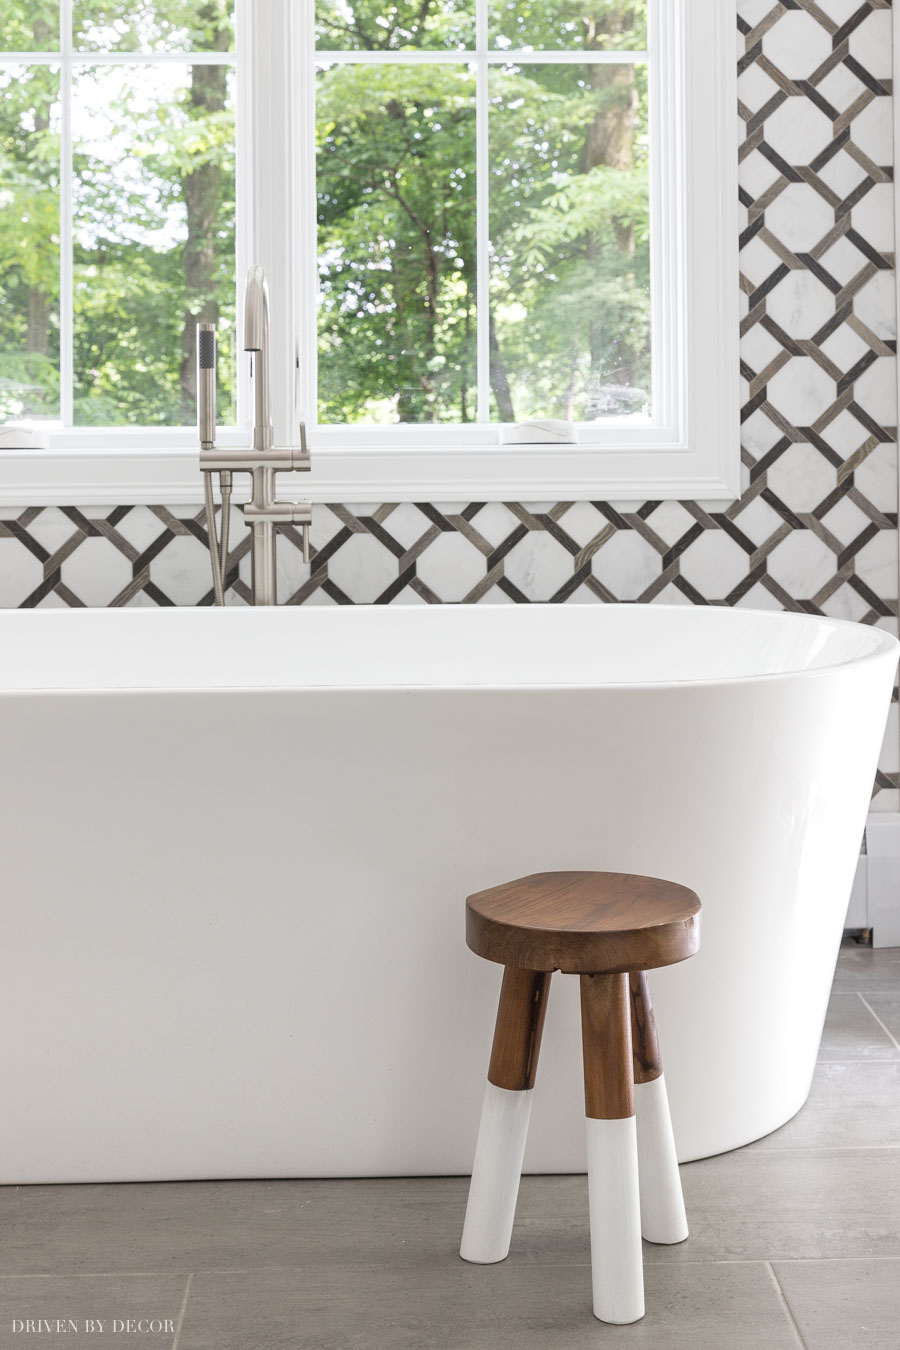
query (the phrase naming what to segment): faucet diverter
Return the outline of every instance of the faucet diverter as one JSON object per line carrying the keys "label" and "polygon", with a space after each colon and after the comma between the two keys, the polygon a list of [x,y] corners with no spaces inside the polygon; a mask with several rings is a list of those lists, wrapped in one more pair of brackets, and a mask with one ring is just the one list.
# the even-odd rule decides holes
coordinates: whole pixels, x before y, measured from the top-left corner
{"label": "faucet diverter", "polygon": [[[197,325],[198,386],[198,427],[201,445],[200,468],[204,472],[208,530],[216,605],[223,605],[227,563],[228,513],[232,472],[249,472],[252,482],[251,500],[241,508],[251,530],[252,598],[253,605],[277,604],[275,558],[276,529],[279,524],[293,524],[303,531],[303,560],[309,562],[309,531],[312,504],[283,502],[275,500],[275,472],[290,470],[309,471],[310,465],[304,425],[300,424],[300,447],[274,448],[269,393],[269,305],[268,288],[263,268],[257,265],[250,268],[245,287],[244,348],[250,354],[254,384],[255,422],[251,449],[221,450],[215,447],[215,330],[211,324]],[[211,473],[219,472],[222,495],[222,544],[217,543]]]}

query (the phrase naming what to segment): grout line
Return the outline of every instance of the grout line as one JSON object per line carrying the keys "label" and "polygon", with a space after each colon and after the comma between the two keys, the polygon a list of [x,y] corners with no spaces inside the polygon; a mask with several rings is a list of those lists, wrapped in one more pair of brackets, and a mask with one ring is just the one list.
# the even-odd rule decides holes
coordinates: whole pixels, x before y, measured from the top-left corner
{"label": "grout line", "polygon": [[[687,1266],[753,1265],[768,1264],[768,1259],[761,1256],[738,1258],[657,1259],[644,1253],[645,1268],[669,1268]],[[851,1256],[818,1256],[794,1258],[782,1256],[770,1258],[780,1264],[800,1264],[893,1262],[900,1265],[900,1255],[880,1255],[864,1253]],[[166,1275],[164,1271],[150,1272],[55,1272],[51,1274],[33,1274],[23,1273],[1,1276],[6,1280],[26,1280],[49,1279],[60,1281],[82,1278],[125,1278],[137,1274]],[[227,1267],[199,1268],[189,1276],[189,1285],[196,1274],[229,1276],[291,1271],[303,1272],[311,1269],[307,1263],[302,1265],[269,1265],[249,1267]],[[590,1269],[590,1261],[560,1261],[542,1262],[529,1261],[523,1264],[523,1268],[539,1270],[561,1268]],[[397,1268],[398,1262],[358,1261],[351,1264],[348,1269],[361,1267],[374,1269]],[[186,1290],[176,1335],[180,1334],[181,1325],[186,1310],[187,1294]],[[178,1350],[177,1342],[170,1349]],[[449,1252],[442,1255],[451,1256],[455,1252]]]}
{"label": "grout line", "polygon": [[91,1271],[19,1272],[6,1273],[0,1274],[0,1280],[29,1279],[64,1279],[131,1278],[161,1278],[173,1273],[162,1269],[145,1271],[131,1271],[127,1270],[108,1272]]}
{"label": "grout line", "polygon": [[863,994],[860,991],[857,995],[860,1000],[874,1019],[884,1031],[898,1051],[900,1051],[900,1042],[896,1039],[882,1020],[872,1008]]}
{"label": "grout line", "polygon": [[783,1310],[794,1332],[799,1347],[803,1350],[807,1350],[806,1344],[788,1303],[773,1266],[772,1261],[767,1260],[765,1264],[774,1285]]}
{"label": "grout line", "polygon": [[885,1050],[885,1058],[879,1058],[871,1056],[862,1058],[852,1059],[848,1058],[834,1059],[818,1059],[816,1062],[816,1068],[833,1064],[893,1064],[897,1062],[897,1054],[888,1057]]}
{"label": "grout line", "polygon": [[178,1350],[178,1345],[193,1278],[193,1271],[188,1276],[183,1299],[180,1311],[171,1350]]}
{"label": "grout line", "polygon": [[[738,1148],[704,1158],[693,1159],[680,1166],[693,1166],[699,1163],[710,1163],[719,1158],[732,1157],[755,1157],[761,1154],[790,1153],[788,1154],[809,1153],[861,1151],[881,1151],[890,1152],[900,1150],[900,1144],[846,1145],[803,1144],[794,1146],[772,1147],[761,1147],[763,1140],[769,1136],[762,1137]],[[527,1174],[522,1180],[529,1180]]]}
{"label": "grout line", "polygon": [[[794,1146],[772,1147],[755,1147],[762,1144],[762,1139],[741,1147],[741,1150],[733,1150],[733,1152],[745,1152],[749,1156],[757,1156],[761,1154],[787,1154],[862,1151],[877,1151],[890,1152],[900,1150],[900,1144],[850,1145],[835,1145],[803,1144]],[[711,1161],[711,1159],[697,1159],[698,1162]],[[727,1156],[723,1154],[713,1156]]]}
{"label": "grout line", "polygon": [[780,1264],[800,1264],[833,1263],[837,1262],[842,1263],[882,1261],[900,1262],[900,1256],[894,1255],[878,1255],[870,1254],[845,1257],[817,1257],[797,1258],[777,1257],[772,1259]]}

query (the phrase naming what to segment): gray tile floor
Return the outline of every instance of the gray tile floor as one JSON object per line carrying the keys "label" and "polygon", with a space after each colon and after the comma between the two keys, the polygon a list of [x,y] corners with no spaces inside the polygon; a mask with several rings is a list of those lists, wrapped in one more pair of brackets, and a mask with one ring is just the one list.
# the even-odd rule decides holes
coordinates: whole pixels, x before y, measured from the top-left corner
{"label": "gray tile floor", "polygon": [[[92,1344],[178,1350],[574,1350],[601,1345],[671,1350],[892,1350],[900,1348],[900,949],[876,952],[848,945],[842,950],[813,1093],[804,1111],[780,1130],[753,1146],[682,1168],[692,1233],[689,1242],[675,1248],[645,1247],[646,1317],[630,1328],[605,1327],[591,1317],[585,1180],[581,1177],[525,1178],[510,1260],[496,1267],[469,1267],[456,1256],[467,1187],[465,1179],[247,1182],[0,1187],[0,1350],[32,1344],[18,1324],[71,1319],[84,1344],[86,1319],[95,1319]],[[158,1319],[161,1330],[140,1331],[141,1318]]]}

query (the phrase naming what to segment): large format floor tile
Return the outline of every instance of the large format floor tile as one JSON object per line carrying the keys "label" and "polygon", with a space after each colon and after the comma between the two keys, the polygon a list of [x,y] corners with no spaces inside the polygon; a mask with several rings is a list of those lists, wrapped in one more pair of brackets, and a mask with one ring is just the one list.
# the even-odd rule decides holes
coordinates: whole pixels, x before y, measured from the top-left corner
{"label": "large format floor tile", "polygon": [[132,1350],[161,1350],[172,1346],[183,1307],[188,1279],[187,1274],[125,1274],[106,1276],[0,1277],[0,1350],[19,1350],[23,1344],[60,1344],[127,1345]]}
{"label": "large format floor tile", "polygon": [[834,992],[863,991],[867,998],[869,993],[883,993],[897,997],[900,992],[900,948],[874,949],[846,941],[840,949],[833,986]]}
{"label": "large format floor tile", "polygon": [[900,1053],[900,966],[898,966],[898,975],[894,995],[886,992],[867,991],[865,995],[865,1005],[880,1022],[886,1034],[893,1038],[898,1047],[898,1053]]}
{"label": "large format floor tile", "polygon": [[839,1261],[778,1263],[775,1268],[788,1305],[801,1333],[805,1350],[896,1350],[900,1342],[900,1260],[845,1260]]}
{"label": "large format floor tile", "polygon": [[[644,1246],[648,1315],[629,1329],[604,1328],[591,1317],[587,1185],[584,1176],[527,1177],[523,1181],[509,1260],[496,1267],[469,1267],[458,1258],[467,1178],[197,1182],[0,1188],[0,1350],[25,1344],[12,1319],[177,1319],[185,1311],[176,1350],[357,1350],[505,1350],[570,1350],[617,1341],[652,1350],[845,1350],[897,1350],[900,1294],[900,952],[844,947],[811,1099],[795,1119],[756,1145],[682,1167],[691,1237],[676,1247]],[[170,1348],[172,1337],[128,1332],[121,1343]]]}
{"label": "large format floor tile", "polygon": [[[857,991],[832,993],[818,1057],[820,1062],[846,1060],[900,1060],[900,1047],[880,1023]],[[900,1002],[896,1007],[900,1013]]]}
{"label": "large format floor tile", "polygon": [[682,1168],[687,1208],[691,1225],[691,1239],[679,1247],[653,1247],[644,1252],[648,1259],[799,1259],[865,1256],[900,1256],[900,1151],[893,1149],[821,1149],[774,1151],[744,1149]]}
{"label": "large format floor tile", "polygon": [[468,1183],[464,1178],[412,1180],[232,1181],[7,1187],[0,1190],[5,1259],[2,1269],[8,1273],[60,1273],[227,1268],[409,1261],[452,1251],[461,1231]]}
{"label": "large format floor tile", "polygon": [[893,1061],[846,1061],[820,1063],[816,1071],[810,1095],[804,1108],[784,1126],[749,1147],[756,1150],[872,1146],[900,1147],[900,1058]]}
{"label": "large format floor tile", "polygon": [[[269,1266],[403,1265],[453,1256],[458,1246],[468,1185],[464,1178],[414,1180],[233,1182],[18,1188],[15,1205],[5,1196],[6,1271],[32,1274],[143,1270],[253,1269]],[[851,1256],[900,1256],[900,1152],[888,1149],[743,1150],[687,1165],[681,1169],[691,1227],[690,1241],[672,1248],[647,1246],[647,1261],[754,1260]],[[589,1261],[586,1179],[582,1176],[523,1178],[512,1251],[517,1261],[531,1265],[582,1263]]]}
{"label": "large format floor tile", "polygon": [[768,1267],[763,1264],[688,1264],[677,1267],[650,1267],[646,1277],[646,1317],[628,1328],[603,1327],[592,1315],[589,1266],[525,1267],[510,1260],[495,1266],[472,1267],[453,1257],[440,1263],[424,1262],[391,1266],[323,1267],[195,1276],[178,1350],[245,1350],[252,1345],[274,1350],[588,1350],[615,1343],[654,1350],[797,1350],[796,1336]]}
{"label": "large format floor tile", "polygon": [[[744,1149],[681,1167],[691,1237],[684,1243],[670,1247],[645,1244],[646,1262],[835,1258],[843,1256],[900,1256],[900,1151],[892,1149],[832,1149],[764,1150]],[[522,1261],[566,1263],[588,1259],[587,1197],[584,1177],[532,1177],[523,1180],[511,1251]]]}

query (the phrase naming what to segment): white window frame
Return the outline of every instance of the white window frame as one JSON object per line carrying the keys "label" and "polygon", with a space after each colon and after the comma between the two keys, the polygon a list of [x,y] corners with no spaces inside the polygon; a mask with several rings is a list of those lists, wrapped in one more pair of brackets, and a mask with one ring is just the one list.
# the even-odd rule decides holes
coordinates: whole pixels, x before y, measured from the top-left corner
{"label": "white window frame", "polygon": [[[719,0],[651,0],[651,160],[654,405],[663,416],[649,428],[626,418],[582,425],[580,444],[568,446],[499,446],[496,425],[347,427],[314,424],[316,267],[314,81],[296,76],[315,67],[314,5],[293,0],[237,0],[238,140],[238,294],[249,262],[263,263],[272,288],[272,400],[277,444],[297,443],[296,423],[306,409],[313,470],[285,487],[285,495],[321,501],[620,500],[676,498],[728,502],[740,493],[737,105],[733,9]],[[202,495],[195,436],[187,429],[81,429],[54,433],[47,451],[0,451],[0,506],[53,504],[200,503]],[[481,23],[476,56],[478,97],[485,108],[488,63],[517,60],[516,53],[489,54]],[[478,146],[480,206],[486,205],[487,145],[483,133]],[[221,431],[220,444],[247,444],[247,427]],[[246,361],[239,361],[239,409],[248,409]],[[481,313],[487,305],[486,259],[480,260],[478,284]],[[461,61],[467,54],[429,51],[413,59]],[[359,54],[353,60],[397,60],[397,55]],[[533,62],[559,59],[555,53],[532,53]],[[483,341],[478,361],[485,376],[486,346]]]}

